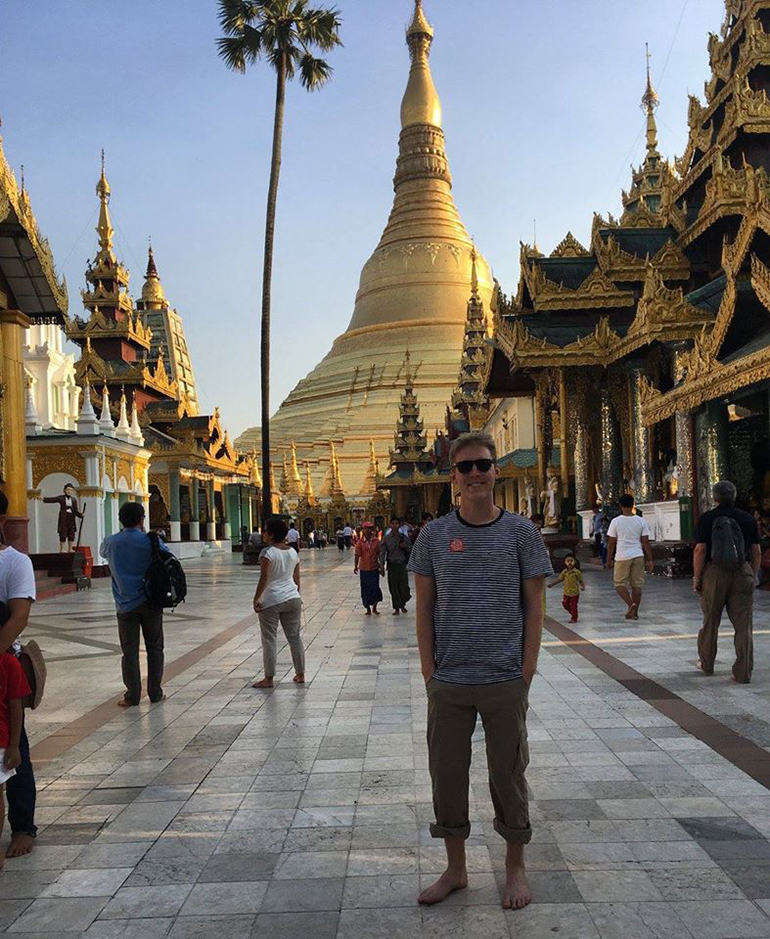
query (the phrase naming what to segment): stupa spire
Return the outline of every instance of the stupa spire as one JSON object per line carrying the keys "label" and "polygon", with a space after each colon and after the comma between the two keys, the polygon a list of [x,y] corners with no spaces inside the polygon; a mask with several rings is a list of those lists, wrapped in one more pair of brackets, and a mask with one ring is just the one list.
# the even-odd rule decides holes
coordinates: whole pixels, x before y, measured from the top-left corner
{"label": "stupa spire", "polygon": [[111,415],[110,406],[109,389],[105,382],[102,392],[102,404],[99,422],[101,433],[107,436],[114,437],[116,433],[114,423]]}
{"label": "stupa spire", "polygon": [[402,129],[414,124],[426,124],[441,128],[442,112],[440,100],[433,81],[429,64],[429,58],[434,32],[424,13],[421,0],[416,0],[414,15],[411,23],[407,28],[406,39],[411,59],[411,69],[408,83],[401,107],[401,123]]}
{"label": "stupa spire", "polygon": [[116,436],[121,439],[127,442],[131,442],[131,430],[127,414],[127,402],[125,393],[125,389],[122,389],[120,402],[119,421],[116,430]]}
{"label": "stupa spire", "polygon": [[647,113],[647,146],[648,154],[657,151],[657,128],[654,113],[659,105],[660,101],[659,97],[652,84],[650,72],[650,63],[651,55],[649,51],[649,46],[645,42],[646,58],[646,87],[641,103],[642,109]]}
{"label": "stupa spire", "polygon": [[147,305],[152,307],[162,304],[165,300],[165,296],[158,272],[151,241],[148,248],[148,263],[145,278],[145,282],[142,289],[142,301]]}
{"label": "stupa spire", "polygon": [[101,251],[110,252],[113,244],[114,230],[112,226],[108,206],[111,192],[105,170],[105,153],[102,148],[101,155],[101,173],[96,188],[96,193],[100,201],[99,218],[96,230],[99,237],[99,244]]}
{"label": "stupa spire", "polygon": [[313,503],[315,500],[309,461],[305,461],[305,487],[304,496],[308,503]]}

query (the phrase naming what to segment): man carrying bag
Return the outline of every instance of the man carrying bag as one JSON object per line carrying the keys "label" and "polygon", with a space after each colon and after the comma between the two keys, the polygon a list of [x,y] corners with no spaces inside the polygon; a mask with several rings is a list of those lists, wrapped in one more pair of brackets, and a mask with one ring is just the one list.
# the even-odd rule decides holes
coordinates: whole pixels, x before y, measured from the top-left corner
{"label": "man carrying bag", "polygon": [[161,569],[173,563],[184,581],[178,562],[155,533],[146,534],[144,530],[145,511],[140,502],[127,502],[119,510],[119,519],[124,530],[103,540],[99,554],[109,563],[122,653],[122,675],[126,690],[120,707],[138,706],[141,696],[141,677],[139,659],[139,636],[143,635],[147,656],[147,692],[152,703],[164,700],[162,685],[164,658],[163,608],[173,606],[184,598],[183,591],[169,587]]}

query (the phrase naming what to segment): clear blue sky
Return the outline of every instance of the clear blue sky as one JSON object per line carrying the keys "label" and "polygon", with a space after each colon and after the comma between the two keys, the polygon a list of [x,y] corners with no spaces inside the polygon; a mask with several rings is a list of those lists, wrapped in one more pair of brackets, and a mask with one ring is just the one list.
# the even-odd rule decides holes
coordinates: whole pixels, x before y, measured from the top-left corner
{"label": "clear blue sky", "polygon": [[[23,163],[35,213],[69,284],[71,312],[77,314],[86,260],[94,254],[99,150],[105,147],[119,253],[131,271],[134,296],[141,290],[149,234],[167,296],[183,315],[203,409],[219,406],[233,436],[258,421],[258,329],[263,228],[274,93],[272,75],[263,65],[244,77],[226,71],[213,46],[218,32],[215,0],[76,0],[6,0],[0,13],[0,101],[6,156],[16,170]],[[535,217],[540,248],[550,251],[568,230],[587,241],[593,211],[617,212],[630,169],[643,155],[644,42],[651,44],[653,78],[662,99],[658,114],[661,152],[672,159],[686,148],[687,91],[701,95],[708,74],[707,33],[721,26],[724,0],[424,0],[436,32],[431,65],[442,103],[455,196],[461,215],[507,293],[516,290],[520,239],[531,242]],[[403,28],[411,16],[411,0],[340,0],[345,48],[333,52],[334,80],[323,92],[311,96],[297,86],[288,95],[274,278],[273,407],[320,358],[350,319],[361,267],[376,244],[390,210],[402,95],[409,67]]]}

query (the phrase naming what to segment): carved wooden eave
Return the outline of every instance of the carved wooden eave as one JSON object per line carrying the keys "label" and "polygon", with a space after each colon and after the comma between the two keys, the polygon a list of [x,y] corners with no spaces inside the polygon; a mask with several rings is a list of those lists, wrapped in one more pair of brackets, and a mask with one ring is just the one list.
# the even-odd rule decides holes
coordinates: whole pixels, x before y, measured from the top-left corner
{"label": "carved wooden eave", "polygon": [[70,321],[67,328],[67,337],[74,341],[121,338],[129,340],[142,347],[149,350],[151,343],[152,332],[149,328],[144,326],[139,317],[128,317],[124,322],[117,322],[106,316],[97,308],[91,314],[88,320],[84,322],[77,319]]}
{"label": "carved wooden eave", "polygon": [[606,277],[599,266],[594,269],[577,289],[568,288],[547,278],[539,264],[532,263],[521,269],[536,311],[546,310],[614,308],[634,306],[634,296],[630,292],[619,290],[615,284]]}
{"label": "carved wooden eave", "polygon": [[[0,136],[0,225],[18,226],[21,231],[11,237],[25,239],[31,247],[55,309],[46,310],[46,316],[55,316],[63,326],[68,322],[68,294],[66,280],[58,276],[49,242],[41,234],[26,191],[19,189],[15,176],[5,157]],[[34,281],[36,271],[30,270],[26,263],[27,273]],[[24,254],[28,254],[29,249],[25,247]],[[38,289],[38,296],[44,299]]]}
{"label": "carved wooden eave", "polygon": [[752,253],[751,258],[751,284],[754,291],[758,298],[769,312],[770,310],[770,270],[756,255]]}
{"label": "carved wooden eave", "polygon": [[650,264],[647,269],[643,295],[639,302],[636,315],[620,345],[616,358],[621,357],[641,345],[647,345],[657,340],[679,340],[696,337],[704,327],[714,324],[714,315],[686,301],[682,288],[666,288],[662,272]]}
{"label": "carved wooden eave", "polygon": [[633,282],[644,281],[648,263],[652,263],[655,269],[661,271],[664,279],[680,281],[688,280],[690,276],[690,263],[686,256],[674,241],[670,240],[663,245],[650,260],[632,254],[623,250],[613,234],[609,232],[606,240],[602,236],[599,229],[595,227],[592,242],[592,250],[604,274],[611,280],[617,282]]}
{"label": "carved wooden eave", "polygon": [[737,276],[744,264],[756,232],[760,229],[770,236],[770,200],[765,200],[755,206],[750,208],[744,216],[738,232],[733,242],[723,244],[721,264],[724,271],[733,276]]}
{"label": "carved wooden eave", "polygon": [[551,258],[571,258],[586,257],[590,256],[590,252],[575,238],[571,231],[568,231],[566,235],[553,251],[549,254]]}
{"label": "carved wooden eave", "polygon": [[691,380],[686,381],[664,395],[654,390],[642,398],[642,420],[647,427],[669,418],[677,412],[691,412],[709,400],[725,397],[743,388],[770,379],[770,348],[766,348],[726,365],[707,359],[703,363],[703,369]]}
{"label": "carved wooden eave", "polygon": [[714,173],[706,184],[704,201],[696,220],[684,234],[681,243],[686,246],[698,238],[721,217],[732,215],[743,215],[761,203],[770,200],[770,179],[762,166],[757,169],[749,165],[737,170],[729,166],[719,166],[716,162]]}

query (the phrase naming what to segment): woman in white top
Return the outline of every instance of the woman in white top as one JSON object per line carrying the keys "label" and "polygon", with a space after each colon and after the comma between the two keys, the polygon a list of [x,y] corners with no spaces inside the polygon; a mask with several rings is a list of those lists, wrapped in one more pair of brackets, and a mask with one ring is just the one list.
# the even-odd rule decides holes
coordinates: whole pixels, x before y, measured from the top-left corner
{"label": "woman in white top", "polygon": [[258,614],[261,630],[265,678],[252,684],[254,688],[263,689],[273,688],[276,664],[277,631],[280,622],[290,647],[295,671],[294,682],[304,683],[305,660],[303,643],[300,635],[301,613],[299,555],[286,544],[288,528],[280,518],[271,518],[266,525],[266,537],[269,547],[262,551],[259,558],[261,572],[254,599],[254,610]]}

